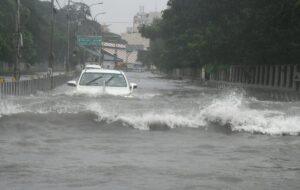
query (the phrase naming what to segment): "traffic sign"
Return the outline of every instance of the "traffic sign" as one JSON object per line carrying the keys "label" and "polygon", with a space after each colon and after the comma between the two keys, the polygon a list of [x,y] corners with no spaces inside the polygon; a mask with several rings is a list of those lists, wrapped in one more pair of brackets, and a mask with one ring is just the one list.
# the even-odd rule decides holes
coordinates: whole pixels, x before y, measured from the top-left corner
{"label": "traffic sign", "polygon": [[78,45],[85,46],[101,46],[102,40],[102,36],[83,36],[79,35],[78,37],[77,35],[77,41]]}

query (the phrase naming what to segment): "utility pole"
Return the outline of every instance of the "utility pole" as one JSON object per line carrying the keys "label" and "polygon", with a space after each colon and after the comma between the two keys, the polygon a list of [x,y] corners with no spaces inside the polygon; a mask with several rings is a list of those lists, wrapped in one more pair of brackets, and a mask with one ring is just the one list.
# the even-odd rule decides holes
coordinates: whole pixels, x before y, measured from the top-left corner
{"label": "utility pole", "polygon": [[66,71],[69,72],[70,70],[70,4],[71,0],[68,0],[67,15],[67,39],[68,37],[67,42],[67,58],[66,67]]}
{"label": "utility pole", "polygon": [[53,61],[54,57],[53,52],[53,40],[54,36],[53,38],[54,32],[54,0],[51,0],[51,18],[50,35],[50,43],[49,54],[48,71],[49,76],[51,81],[50,82],[50,88],[53,89]]}
{"label": "utility pole", "polygon": [[15,61],[14,68],[13,77],[16,81],[20,80],[20,48],[22,44],[22,39],[20,29],[20,0],[16,0],[17,7],[16,16],[16,31],[15,35],[16,49]]}
{"label": "utility pole", "polygon": [[115,60],[115,70],[117,68],[118,62],[118,55],[117,42],[115,42],[114,46],[115,44],[115,54],[114,52],[115,58],[114,57]]}
{"label": "utility pole", "polygon": [[[102,32],[101,25],[99,22],[99,29],[96,30],[96,35],[100,36],[102,37],[101,42],[99,46],[99,64],[101,67],[102,63],[102,59],[103,55],[102,48],[102,39],[103,41]],[[98,17],[96,16],[102,15],[107,13],[105,12],[101,12],[95,15],[93,20],[98,23],[96,19]]]}

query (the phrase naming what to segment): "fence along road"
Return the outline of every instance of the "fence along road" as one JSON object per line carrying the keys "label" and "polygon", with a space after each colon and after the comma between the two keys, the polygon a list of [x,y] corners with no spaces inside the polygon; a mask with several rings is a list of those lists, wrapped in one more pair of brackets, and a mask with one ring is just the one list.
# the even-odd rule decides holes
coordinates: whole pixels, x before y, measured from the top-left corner
{"label": "fence along road", "polygon": [[53,88],[59,86],[76,77],[76,73],[73,73],[69,75],[64,74],[62,75],[57,75],[52,77],[47,77],[34,79],[26,80],[11,82],[6,82],[0,83],[0,93],[1,97],[10,96],[28,96],[32,94],[36,94],[38,90],[39,91],[46,91],[51,90],[51,80],[53,80]]}

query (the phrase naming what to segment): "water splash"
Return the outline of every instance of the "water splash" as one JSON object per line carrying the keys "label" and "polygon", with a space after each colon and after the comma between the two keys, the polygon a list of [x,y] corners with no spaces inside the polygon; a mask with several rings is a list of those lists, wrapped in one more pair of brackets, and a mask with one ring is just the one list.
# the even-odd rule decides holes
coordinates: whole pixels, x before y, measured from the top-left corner
{"label": "water splash", "polygon": [[1,98],[0,101],[1,99],[0,104],[0,118],[4,115],[11,115],[24,112],[23,107],[22,109],[21,105],[13,103],[10,101],[3,101]]}
{"label": "water splash", "polygon": [[212,122],[216,122],[222,126],[229,125],[233,131],[244,131],[254,133],[258,133],[274,135],[281,135],[285,134],[294,135],[298,135],[300,132],[300,116],[290,116],[283,112],[279,111],[265,110],[252,109],[249,107],[250,101],[240,94],[232,93],[232,94],[224,98],[213,101],[209,106],[205,108],[201,111],[199,116],[204,119],[204,121],[208,123]]}
{"label": "water splash", "polygon": [[81,97],[65,97],[57,96],[44,98],[32,97],[31,103],[25,104],[17,104],[12,100],[0,101],[0,119],[2,115],[11,115],[26,112],[37,114],[46,114],[50,113],[65,114],[79,114],[83,112],[91,112],[98,116],[96,121],[109,123],[120,122],[125,126],[129,126],[141,130],[165,129],[184,128],[209,128],[215,124],[219,125],[219,127],[229,127],[231,131],[242,132],[256,133],[272,135],[300,135],[300,117],[299,113],[293,115],[285,110],[275,109],[269,109],[271,103],[269,101],[267,106],[258,108],[252,105],[260,103],[256,99],[248,98],[242,93],[234,92],[214,99],[205,104],[197,98],[191,100],[195,103],[188,107],[184,106],[180,106],[181,102],[177,100],[173,103],[178,105],[179,109],[172,108],[167,105],[162,107],[157,106],[149,109],[148,105],[151,100],[144,100],[149,102],[144,105],[143,109],[139,109],[129,106],[135,101],[131,99],[121,99],[116,97],[112,98],[105,97],[92,99],[88,98],[84,99]]}

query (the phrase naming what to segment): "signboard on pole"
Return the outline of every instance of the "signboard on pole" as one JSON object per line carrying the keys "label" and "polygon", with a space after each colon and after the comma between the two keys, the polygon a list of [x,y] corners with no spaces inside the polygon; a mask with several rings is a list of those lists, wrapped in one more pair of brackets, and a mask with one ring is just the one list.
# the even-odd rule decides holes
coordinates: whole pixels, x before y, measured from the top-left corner
{"label": "signboard on pole", "polygon": [[101,46],[102,40],[102,36],[84,36],[78,35],[77,38],[77,44],[81,46]]}

